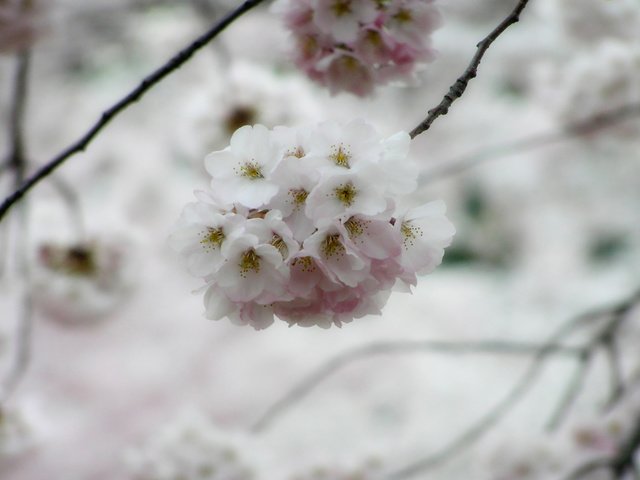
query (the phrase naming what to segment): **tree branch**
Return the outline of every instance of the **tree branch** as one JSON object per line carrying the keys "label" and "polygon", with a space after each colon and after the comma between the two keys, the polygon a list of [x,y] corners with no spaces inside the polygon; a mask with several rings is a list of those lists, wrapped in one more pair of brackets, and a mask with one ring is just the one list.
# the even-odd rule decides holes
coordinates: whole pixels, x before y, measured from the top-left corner
{"label": "tree branch", "polygon": [[242,15],[265,0],[246,0],[238,7],[226,15],[206,32],[178,53],[162,66],[142,80],[139,85],[119,101],[103,112],[99,120],[78,140],[49,161],[28,178],[9,196],[0,204],[0,221],[14,204],[19,200],[38,183],[49,175],[72,156],[85,150],[97,134],[113,119],[138,100],[149,90],[188,61],[195,53],[206,45],[234,21]]}
{"label": "tree branch", "polygon": [[[282,397],[268,408],[266,412],[252,425],[251,431],[257,433],[264,430],[283,413],[298,403],[323,381],[344,367],[357,360],[377,355],[392,354],[407,354],[417,352],[447,354],[488,354],[511,355],[530,355],[539,353],[544,345],[522,342],[512,342],[496,340],[465,342],[430,341],[409,341],[379,342],[357,348],[338,355],[321,366],[309,375]],[[545,347],[548,355],[575,356],[581,354],[581,350],[574,347],[569,347],[558,344],[551,344]]]}
{"label": "tree branch", "polygon": [[477,44],[477,50],[465,72],[460,76],[450,88],[448,92],[438,106],[430,110],[427,117],[415,128],[409,133],[412,139],[430,128],[435,119],[443,115],[446,115],[453,102],[463,95],[468,85],[469,81],[477,76],[477,70],[486,52],[494,41],[510,26],[518,22],[521,14],[529,0],[519,0],[517,5],[511,13],[487,36]]}
{"label": "tree branch", "polygon": [[594,133],[616,125],[631,118],[640,117],[640,104],[636,103],[606,112],[600,113],[581,121],[563,126],[557,130],[534,135],[517,140],[500,144],[452,159],[434,167],[425,172],[420,180],[420,184],[424,184],[455,175],[475,166],[480,163],[497,159],[513,154],[535,149],[557,142]]}

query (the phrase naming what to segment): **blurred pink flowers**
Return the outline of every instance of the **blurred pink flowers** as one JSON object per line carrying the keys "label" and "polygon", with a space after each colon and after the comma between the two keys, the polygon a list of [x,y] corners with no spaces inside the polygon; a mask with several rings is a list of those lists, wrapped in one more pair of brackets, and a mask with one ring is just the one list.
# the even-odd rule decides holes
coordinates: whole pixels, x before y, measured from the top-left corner
{"label": "blurred pink flowers", "polygon": [[273,9],[282,16],[294,39],[294,61],[310,78],[328,87],[333,95],[343,90],[363,97],[372,93],[376,85],[383,85],[393,81],[405,81],[410,80],[418,65],[434,60],[435,53],[431,46],[430,34],[440,25],[441,17],[431,0],[276,0]]}

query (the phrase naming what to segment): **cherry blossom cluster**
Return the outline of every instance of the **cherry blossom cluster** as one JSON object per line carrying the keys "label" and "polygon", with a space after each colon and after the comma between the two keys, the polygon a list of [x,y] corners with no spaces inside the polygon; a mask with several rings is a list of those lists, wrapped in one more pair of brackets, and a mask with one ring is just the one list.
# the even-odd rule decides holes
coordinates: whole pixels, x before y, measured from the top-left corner
{"label": "cherry blossom cluster", "polygon": [[450,242],[455,229],[446,218],[444,203],[437,201],[406,211],[397,211],[394,199],[416,189],[417,164],[408,159],[410,137],[404,131],[383,139],[370,124],[358,120],[345,125],[327,122],[312,128],[275,127],[272,131],[261,125],[242,127],[233,134],[228,148],[207,155],[205,166],[211,177],[211,192],[197,192],[197,201],[186,206],[170,240],[171,245],[184,256],[191,273],[204,279],[206,317],[217,320],[227,316],[235,323],[263,328],[273,323],[274,315],[292,325],[331,327],[370,314],[379,314],[394,285],[407,289],[416,283],[416,275],[431,272],[441,261],[444,249]]}
{"label": "cherry blossom cluster", "polygon": [[432,0],[278,0],[274,5],[275,11],[281,14],[287,27],[291,31],[295,44],[294,61],[310,78],[328,87],[333,94],[342,91],[347,91],[360,96],[370,95],[375,86],[412,78],[417,66],[433,60],[436,54],[431,46],[430,34],[440,25],[440,16]]}

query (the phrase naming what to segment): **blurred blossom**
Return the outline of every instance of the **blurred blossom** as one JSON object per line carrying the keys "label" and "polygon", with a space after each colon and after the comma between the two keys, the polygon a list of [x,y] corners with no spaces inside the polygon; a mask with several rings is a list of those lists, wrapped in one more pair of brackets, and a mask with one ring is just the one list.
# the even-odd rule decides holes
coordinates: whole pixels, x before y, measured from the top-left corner
{"label": "blurred blossom", "polygon": [[405,131],[383,139],[372,126],[360,119],[343,125],[329,121],[310,128],[275,127],[272,131],[261,125],[241,127],[231,138],[230,146],[207,156],[204,163],[211,176],[211,193],[199,192],[197,201],[186,206],[170,240],[173,247],[184,256],[191,272],[206,282],[205,305],[207,317],[215,320],[228,317],[234,322],[262,329],[273,323],[274,315],[292,325],[331,327],[370,314],[379,314],[395,285],[406,289],[417,282],[417,274],[430,273],[442,260],[444,249],[451,241],[455,229],[446,217],[444,202],[436,201],[406,212],[395,208],[395,198],[414,192],[417,166],[408,156],[410,137]]}
{"label": "blurred blossom", "polygon": [[382,464],[376,457],[369,460],[361,466],[357,467],[329,466],[331,465],[315,466],[310,468],[306,471],[297,472],[286,479],[289,480],[372,480],[381,478],[382,468]]}
{"label": "blurred blossom", "polygon": [[[542,97],[561,121],[568,123],[584,120],[598,114],[612,111],[625,106],[640,103],[640,42],[625,42],[620,40],[610,39],[588,48],[584,49],[567,60],[547,65],[540,72],[538,88]],[[623,132],[629,127],[627,123],[616,127],[619,132]]]}
{"label": "blurred blossom", "polygon": [[178,479],[199,480],[253,480],[258,478],[256,467],[251,460],[255,454],[248,438],[219,430],[205,415],[195,411],[188,411],[160,429],[143,447],[127,452],[126,457],[133,480],[174,480]]}
{"label": "blurred blossom", "polygon": [[433,4],[433,0],[277,0],[272,8],[283,17],[286,26],[291,31],[294,61],[310,78],[327,87],[333,95],[344,90],[359,96],[370,96],[377,85],[385,85],[392,81],[412,82],[417,68],[435,59],[435,52],[431,46],[431,34],[440,24],[440,14]]}
{"label": "blurred blossom", "polygon": [[19,51],[28,47],[34,42],[38,34],[40,28],[39,9],[35,6],[33,1],[9,0],[0,0],[0,53],[10,53]]}
{"label": "blurred blossom", "polygon": [[33,272],[33,294],[36,305],[50,318],[63,323],[78,324],[95,321],[103,318],[116,310],[130,294],[134,285],[134,271],[132,245],[125,240],[101,238],[93,241],[70,244],[44,244],[40,246]]}
{"label": "blurred blossom", "polygon": [[186,158],[199,158],[203,152],[224,148],[229,142],[231,135],[242,126],[259,123],[271,127],[282,124],[295,125],[311,122],[320,114],[321,108],[308,85],[297,76],[279,73],[266,66],[246,61],[234,61],[228,71],[228,75],[213,87],[208,86],[197,89],[185,100],[184,112],[185,118],[180,124],[178,135],[179,147]]}

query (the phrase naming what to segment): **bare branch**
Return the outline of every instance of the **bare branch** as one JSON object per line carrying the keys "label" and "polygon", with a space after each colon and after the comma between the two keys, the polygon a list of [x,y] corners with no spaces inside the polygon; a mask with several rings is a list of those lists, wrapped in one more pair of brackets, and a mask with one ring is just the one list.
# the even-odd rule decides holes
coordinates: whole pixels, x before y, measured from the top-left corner
{"label": "bare branch", "polygon": [[149,90],[188,61],[196,52],[204,47],[234,21],[242,15],[265,0],[246,0],[238,7],[226,15],[206,32],[178,53],[162,66],[146,77],[142,81],[137,87],[115,104],[103,112],[99,120],[77,141],[65,149],[39,169],[24,182],[9,196],[3,202],[0,206],[0,221],[4,217],[11,207],[38,183],[49,175],[72,156],[84,151],[99,132],[112,120],[130,106],[136,102]]}
{"label": "bare branch", "polygon": [[250,429],[254,432],[259,432],[265,429],[283,413],[299,402],[324,380],[342,368],[357,360],[377,355],[388,354],[405,354],[418,352],[446,354],[489,354],[512,355],[532,355],[537,354],[544,349],[545,355],[576,356],[582,353],[578,348],[564,346],[556,343],[545,345],[520,342],[510,342],[498,340],[488,340],[473,342],[414,341],[381,342],[363,346],[346,352],[333,358],[309,375],[280,399],[271,406],[267,410],[254,424]]}
{"label": "bare branch", "polygon": [[476,52],[465,72],[460,76],[450,88],[448,92],[438,106],[430,110],[427,117],[415,128],[409,133],[412,139],[430,128],[431,124],[439,117],[447,114],[449,109],[455,100],[461,97],[467,88],[468,82],[477,76],[477,70],[486,52],[494,41],[510,26],[518,22],[521,14],[529,0],[519,0],[517,5],[514,9],[491,33],[478,43]]}
{"label": "bare branch", "polygon": [[632,118],[640,117],[640,104],[635,103],[613,110],[595,115],[584,120],[564,126],[557,130],[534,135],[510,142],[500,144],[452,159],[430,169],[424,173],[419,183],[424,184],[455,175],[485,162],[502,158],[514,154],[537,149],[558,142],[594,133],[604,129],[609,128]]}

